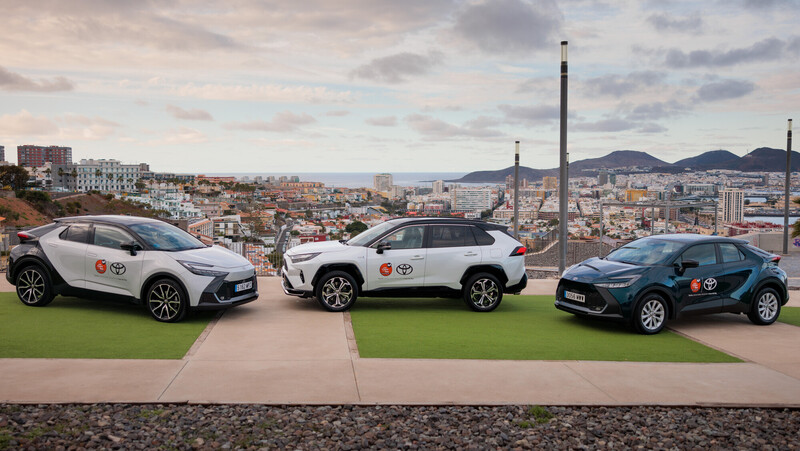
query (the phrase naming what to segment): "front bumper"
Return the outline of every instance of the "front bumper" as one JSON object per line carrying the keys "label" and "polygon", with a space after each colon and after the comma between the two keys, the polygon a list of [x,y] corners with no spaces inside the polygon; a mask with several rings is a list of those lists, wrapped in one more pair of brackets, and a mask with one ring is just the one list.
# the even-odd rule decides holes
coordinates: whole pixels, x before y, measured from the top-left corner
{"label": "front bumper", "polygon": [[[598,287],[591,284],[577,282],[562,278],[559,283],[556,293],[555,307],[560,310],[582,316],[600,318],[619,321],[625,320],[618,301],[611,294],[607,289]],[[585,296],[583,302],[565,298],[565,290]]]}
{"label": "front bumper", "polygon": [[[200,310],[213,310],[224,309],[248,303],[257,299],[259,295],[257,288],[257,278],[255,274],[249,278],[233,281],[225,281],[223,276],[212,281],[206,288],[201,295],[198,305],[193,309]],[[235,286],[247,282],[252,282],[252,287],[237,293],[235,290]]]}
{"label": "front bumper", "polygon": [[286,269],[283,269],[281,275],[281,285],[283,290],[286,295],[296,296],[306,298],[312,297],[314,295],[311,291],[295,289],[291,283],[286,273]]}

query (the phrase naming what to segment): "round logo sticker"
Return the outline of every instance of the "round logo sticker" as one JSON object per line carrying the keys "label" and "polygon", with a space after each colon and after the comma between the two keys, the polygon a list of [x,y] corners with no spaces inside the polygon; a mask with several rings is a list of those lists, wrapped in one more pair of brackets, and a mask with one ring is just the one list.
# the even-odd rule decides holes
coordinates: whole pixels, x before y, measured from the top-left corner
{"label": "round logo sticker", "polygon": [[697,279],[693,279],[691,282],[690,287],[692,292],[696,293],[700,291],[701,287],[701,282]]}
{"label": "round logo sticker", "polygon": [[707,278],[703,283],[703,287],[708,291],[712,291],[716,288],[717,284],[717,281],[713,278]]}
{"label": "round logo sticker", "polygon": [[384,264],[380,266],[380,271],[381,275],[386,276],[387,276],[391,275],[392,271],[392,267],[391,263],[384,263]]}
{"label": "round logo sticker", "polygon": [[413,272],[413,268],[411,265],[407,264],[399,264],[397,268],[397,273],[401,275],[407,275],[412,273]]}
{"label": "round logo sticker", "polygon": [[105,273],[107,269],[106,261],[104,260],[97,260],[95,266],[97,272],[101,274]]}
{"label": "round logo sticker", "polygon": [[126,272],[126,268],[123,263],[116,262],[110,265],[111,272],[116,275],[122,275]]}

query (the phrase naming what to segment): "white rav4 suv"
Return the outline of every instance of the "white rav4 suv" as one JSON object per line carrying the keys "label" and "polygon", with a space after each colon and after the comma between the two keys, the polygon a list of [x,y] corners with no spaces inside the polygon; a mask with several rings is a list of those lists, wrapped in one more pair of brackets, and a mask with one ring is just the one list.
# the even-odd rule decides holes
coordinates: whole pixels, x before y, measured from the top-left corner
{"label": "white rav4 suv", "polygon": [[20,244],[11,250],[6,279],[16,287],[17,295],[25,305],[42,306],[49,304],[57,294],[103,299],[120,298],[145,304],[154,319],[164,322],[179,322],[190,309],[221,309],[253,301],[258,297],[254,266],[241,256],[221,247],[208,247],[182,229],[158,220],[131,216],[85,216],[56,219],[54,223],[19,233]]}
{"label": "white rav4 suv", "polygon": [[506,227],[480,221],[440,218],[403,218],[390,220],[371,228],[347,241],[331,241],[303,244],[285,252],[282,273],[282,286],[286,294],[304,297],[315,297],[324,308],[330,311],[343,311],[352,307],[358,296],[430,297],[461,297],[475,311],[487,312],[495,309],[501,302],[503,293],[518,293],[527,285],[524,263],[525,247],[507,233]]}

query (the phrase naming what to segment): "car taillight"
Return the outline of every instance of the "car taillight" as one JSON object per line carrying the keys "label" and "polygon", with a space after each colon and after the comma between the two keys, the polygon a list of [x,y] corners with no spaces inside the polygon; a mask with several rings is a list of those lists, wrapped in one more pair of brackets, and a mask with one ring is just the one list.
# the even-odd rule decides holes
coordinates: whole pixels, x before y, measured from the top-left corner
{"label": "car taillight", "polygon": [[770,261],[770,262],[776,264],[774,265],[778,265],[781,259],[781,256],[780,256],[774,255]]}
{"label": "car taillight", "polygon": [[526,252],[526,247],[522,246],[517,246],[512,252],[509,256],[524,256]]}
{"label": "car taillight", "polygon": [[17,235],[20,241],[20,243],[24,243],[35,238],[36,237],[32,235],[25,232],[18,232]]}

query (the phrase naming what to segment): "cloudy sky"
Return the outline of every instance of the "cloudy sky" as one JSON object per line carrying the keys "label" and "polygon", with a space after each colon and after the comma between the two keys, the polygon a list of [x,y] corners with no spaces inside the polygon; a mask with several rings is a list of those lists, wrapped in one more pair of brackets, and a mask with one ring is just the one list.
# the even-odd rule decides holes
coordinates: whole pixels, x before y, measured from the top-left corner
{"label": "cloudy sky", "polygon": [[800,106],[800,0],[643,1],[547,0],[452,1],[448,0],[228,0],[224,1],[156,0],[118,1],[0,0],[0,140],[9,161],[16,162],[16,146],[23,144],[72,146],[74,158],[115,158],[127,163],[149,162],[154,171],[200,172],[336,172],[467,171],[504,168],[513,164],[514,140],[521,140],[521,164],[538,168],[558,167],[560,41],[569,40],[569,149],[572,162],[622,149],[646,151],[668,162],[714,149],[726,149],[740,155],[762,146],[785,148],[786,122]]}

